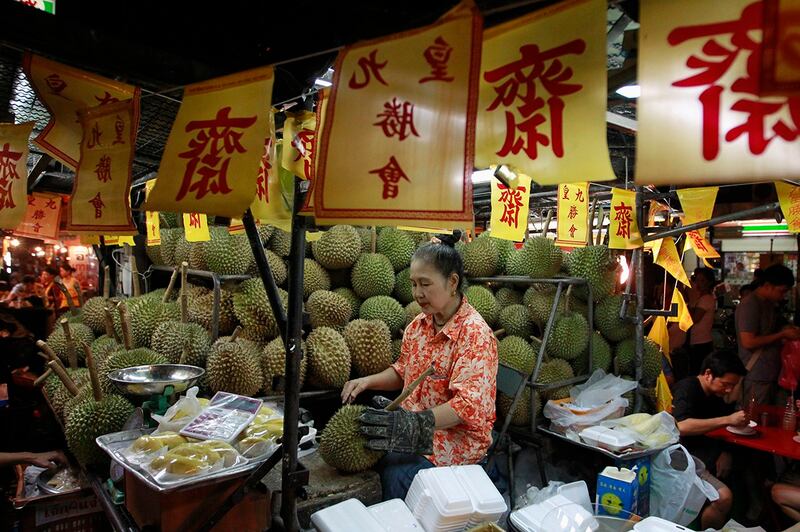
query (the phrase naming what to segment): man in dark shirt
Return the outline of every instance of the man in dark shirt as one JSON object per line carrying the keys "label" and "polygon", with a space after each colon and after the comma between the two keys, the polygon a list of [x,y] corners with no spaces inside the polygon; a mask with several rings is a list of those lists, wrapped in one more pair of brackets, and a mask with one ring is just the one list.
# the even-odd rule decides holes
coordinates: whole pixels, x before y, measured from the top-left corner
{"label": "man in dark shirt", "polygon": [[703,528],[721,528],[725,523],[732,504],[732,494],[729,488],[717,478],[726,477],[731,470],[732,460],[731,453],[726,450],[723,443],[705,436],[708,432],[731,425],[736,426],[743,426],[749,423],[743,410],[734,412],[733,405],[726,404],[723,397],[734,389],[746,372],[745,367],[735,352],[728,350],[714,351],[704,359],[698,376],[688,377],[677,384],[673,390],[673,416],[677,420],[682,443],[692,455],[703,461],[707,470],[700,476],[715,487],[719,493],[719,499],[707,505],[701,513],[701,523]]}

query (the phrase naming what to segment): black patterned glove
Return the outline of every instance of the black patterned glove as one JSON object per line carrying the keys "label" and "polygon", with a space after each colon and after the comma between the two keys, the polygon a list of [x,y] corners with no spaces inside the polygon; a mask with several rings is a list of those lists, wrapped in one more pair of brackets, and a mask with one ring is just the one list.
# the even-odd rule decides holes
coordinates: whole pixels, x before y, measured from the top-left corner
{"label": "black patterned glove", "polygon": [[360,415],[361,431],[368,439],[366,446],[371,449],[376,450],[428,455],[433,453],[433,437],[435,429],[435,419],[432,410],[413,412],[401,409],[391,412],[369,408]]}
{"label": "black patterned glove", "polygon": [[391,405],[391,400],[381,395],[377,395],[372,398],[372,403],[375,409],[385,409],[390,403]]}

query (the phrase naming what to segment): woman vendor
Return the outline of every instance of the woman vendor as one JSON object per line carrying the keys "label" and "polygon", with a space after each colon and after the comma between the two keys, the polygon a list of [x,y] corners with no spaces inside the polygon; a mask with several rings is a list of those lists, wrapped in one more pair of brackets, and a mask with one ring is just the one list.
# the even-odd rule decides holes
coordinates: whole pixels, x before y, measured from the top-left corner
{"label": "woman vendor", "polygon": [[464,272],[462,259],[454,247],[456,237],[442,237],[440,243],[426,244],[416,251],[411,261],[410,274],[414,297],[423,310],[406,328],[399,360],[380,373],[348,381],[342,391],[342,401],[349,404],[364,390],[392,391],[404,388],[432,365],[434,370],[393,413],[382,410],[390,401],[378,395],[373,401],[379,409],[368,408],[361,417],[362,429],[372,449],[388,451],[377,467],[381,475],[384,499],[404,498],[417,472],[422,469],[439,466],[474,464],[483,461],[492,440],[492,428],[495,416],[496,377],[498,364],[496,340],[491,329],[463,295]]}

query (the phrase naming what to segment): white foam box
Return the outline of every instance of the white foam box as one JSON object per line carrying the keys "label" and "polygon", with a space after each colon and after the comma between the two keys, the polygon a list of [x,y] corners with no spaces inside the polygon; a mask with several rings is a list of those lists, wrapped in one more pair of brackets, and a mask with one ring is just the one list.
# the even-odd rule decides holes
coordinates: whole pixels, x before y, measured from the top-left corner
{"label": "white foam box", "polygon": [[392,499],[368,507],[369,512],[382,526],[386,532],[420,532],[424,530],[402,499]]}
{"label": "white foam box", "polygon": [[603,426],[593,426],[582,430],[579,434],[580,438],[586,443],[593,446],[603,448],[617,452],[635,445],[635,440],[619,432]]}
{"label": "white foam box", "polygon": [[468,524],[472,514],[472,503],[469,496],[458,480],[455,474],[451,468],[442,467],[422,470],[416,476],[421,479],[424,492],[416,506],[411,508],[414,515],[425,529],[430,532],[436,531],[443,532],[451,530],[459,530]]}
{"label": "white foam box", "polygon": [[384,527],[378,522],[364,505],[358,499],[349,499],[318,511],[311,515],[311,523],[318,532],[351,532],[355,530],[362,532],[385,532]]}
{"label": "white foam box", "polygon": [[475,526],[481,523],[498,521],[507,510],[505,501],[483,468],[479,465],[466,465],[464,466],[451,466],[458,480],[465,489],[469,496],[472,504],[472,515],[467,526]]}

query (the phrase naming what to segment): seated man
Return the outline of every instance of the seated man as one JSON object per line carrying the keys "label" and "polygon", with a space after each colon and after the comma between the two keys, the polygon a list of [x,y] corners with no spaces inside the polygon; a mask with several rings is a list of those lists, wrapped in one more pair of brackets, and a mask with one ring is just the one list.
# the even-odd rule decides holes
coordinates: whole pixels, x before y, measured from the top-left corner
{"label": "seated man", "polygon": [[699,375],[685,378],[673,388],[673,415],[677,421],[682,443],[692,455],[703,461],[707,470],[700,476],[715,487],[719,493],[719,499],[707,505],[701,513],[701,523],[703,528],[721,528],[726,522],[732,503],[732,494],[729,488],[716,477],[725,478],[731,470],[732,458],[731,453],[726,450],[723,442],[704,436],[709,432],[729,425],[744,426],[748,421],[743,411],[734,412],[734,407],[723,400],[724,395],[733,390],[746,373],[744,366],[736,353],[730,350],[721,350],[710,353],[703,361]]}

